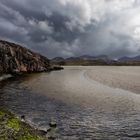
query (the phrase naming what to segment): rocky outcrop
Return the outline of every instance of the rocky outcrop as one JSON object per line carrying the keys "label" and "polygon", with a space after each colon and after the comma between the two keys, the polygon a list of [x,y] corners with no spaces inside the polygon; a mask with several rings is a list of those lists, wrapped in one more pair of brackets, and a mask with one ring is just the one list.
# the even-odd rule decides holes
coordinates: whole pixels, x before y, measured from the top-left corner
{"label": "rocky outcrop", "polygon": [[39,54],[33,52],[28,49],[16,44],[1,40],[0,41],[0,73],[9,73],[26,72],[41,72],[50,70],[50,66],[49,59],[45,58],[47,57],[42,56]]}

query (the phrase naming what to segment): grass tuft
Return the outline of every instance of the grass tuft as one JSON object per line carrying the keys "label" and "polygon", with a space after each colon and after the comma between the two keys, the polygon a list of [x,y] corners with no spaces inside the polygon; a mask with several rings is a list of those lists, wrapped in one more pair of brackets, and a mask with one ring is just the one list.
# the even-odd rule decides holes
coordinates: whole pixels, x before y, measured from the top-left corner
{"label": "grass tuft", "polygon": [[17,131],[19,131],[21,127],[20,122],[17,118],[11,118],[13,119],[9,119],[7,123],[7,127],[11,128]]}

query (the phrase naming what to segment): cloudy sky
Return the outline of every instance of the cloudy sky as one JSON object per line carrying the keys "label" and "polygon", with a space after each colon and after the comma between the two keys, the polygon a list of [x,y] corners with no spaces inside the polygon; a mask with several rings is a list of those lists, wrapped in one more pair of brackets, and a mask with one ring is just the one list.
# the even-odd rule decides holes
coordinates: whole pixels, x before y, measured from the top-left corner
{"label": "cloudy sky", "polygon": [[65,57],[76,56],[87,54],[92,55],[98,55],[105,54],[115,58],[123,56],[131,56],[140,55],[140,0],[0,0],[0,39],[4,39],[18,43],[22,44],[25,46],[50,58],[57,56],[61,56]]}

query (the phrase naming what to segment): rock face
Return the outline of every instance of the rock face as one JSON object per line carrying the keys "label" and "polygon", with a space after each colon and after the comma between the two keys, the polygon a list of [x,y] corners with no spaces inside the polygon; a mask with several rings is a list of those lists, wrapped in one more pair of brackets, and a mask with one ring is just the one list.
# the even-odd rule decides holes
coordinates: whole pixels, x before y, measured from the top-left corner
{"label": "rock face", "polygon": [[34,53],[28,49],[25,48],[19,45],[12,43],[6,41],[0,40],[0,73],[10,73],[27,72],[39,72],[48,71],[50,68],[49,58],[48,60],[46,57],[39,55],[41,54]]}

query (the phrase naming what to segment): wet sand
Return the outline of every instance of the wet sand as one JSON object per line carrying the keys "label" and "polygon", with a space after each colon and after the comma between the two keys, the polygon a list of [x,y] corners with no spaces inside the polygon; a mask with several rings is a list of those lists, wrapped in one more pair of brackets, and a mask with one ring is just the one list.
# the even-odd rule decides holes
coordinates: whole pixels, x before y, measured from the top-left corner
{"label": "wet sand", "polygon": [[111,87],[116,88],[122,89],[134,92],[139,94],[140,92],[140,67],[127,67],[123,66],[121,67],[95,67],[91,70],[87,70],[86,74],[92,79],[100,83]]}

